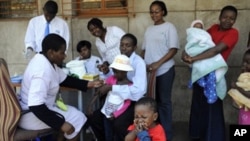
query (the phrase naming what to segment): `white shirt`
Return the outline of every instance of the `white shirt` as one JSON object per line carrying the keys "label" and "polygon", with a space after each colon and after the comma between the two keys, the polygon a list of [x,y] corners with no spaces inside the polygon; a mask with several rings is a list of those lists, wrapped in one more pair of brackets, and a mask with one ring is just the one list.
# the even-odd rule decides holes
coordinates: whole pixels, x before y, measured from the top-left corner
{"label": "white shirt", "polygon": [[[165,23],[158,25],[152,25],[148,27],[144,35],[144,41],[142,45],[142,50],[145,50],[145,55],[144,57],[146,64],[151,64],[159,60],[168,53],[171,48],[179,48],[179,40],[177,32],[175,27],[172,23],[166,22]],[[175,63],[173,58],[171,58],[160,66],[157,71],[156,74],[158,76],[163,74],[169,70]]]}
{"label": "white shirt", "polygon": [[[91,57],[87,59],[84,59],[84,66],[82,67],[85,67],[86,73],[93,74],[99,74],[100,72],[97,67],[98,64],[102,64],[102,62],[100,58],[96,56],[92,55],[91,56]],[[80,58],[81,57],[77,57],[76,60],[79,60]]]}
{"label": "white shirt", "polygon": [[[42,40],[44,39],[45,31],[46,26],[47,22],[43,14],[35,17],[30,20],[28,25],[26,33],[24,42],[25,42],[25,48],[32,47],[35,52],[39,52],[42,51]],[[59,35],[65,39],[67,48],[68,50],[70,36],[69,29],[69,28],[66,22],[62,19],[58,17],[56,17],[49,23],[50,33],[54,33]]]}
{"label": "white shirt", "polygon": [[107,60],[110,65],[112,63],[115,57],[116,56],[120,54],[120,41],[121,37],[126,33],[123,30],[116,26],[111,26],[106,28],[107,31],[105,37],[105,44],[100,38],[96,38],[96,46],[103,60],[103,62]]}
{"label": "white shirt", "polygon": [[58,93],[59,89],[59,84],[65,80],[67,76],[62,70],[61,68],[54,64],[53,67],[51,64],[45,56],[41,54],[36,54],[29,63],[24,73],[20,92],[21,100],[20,102],[22,109],[28,109],[28,106],[32,106],[44,104],[45,103],[47,107],[51,109],[54,105],[57,93]]}
{"label": "white shirt", "polygon": [[143,59],[134,52],[130,57],[130,62],[134,70],[135,71],[129,71],[127,74],[128,79],[134,84],[130,85],[113,85],[112,87],[112,91],[119,94],[123,99],[129,99],[133,101],[136,101],[140,99],[146,93],[147,87],[147,78],[146,69],[146,65]]}

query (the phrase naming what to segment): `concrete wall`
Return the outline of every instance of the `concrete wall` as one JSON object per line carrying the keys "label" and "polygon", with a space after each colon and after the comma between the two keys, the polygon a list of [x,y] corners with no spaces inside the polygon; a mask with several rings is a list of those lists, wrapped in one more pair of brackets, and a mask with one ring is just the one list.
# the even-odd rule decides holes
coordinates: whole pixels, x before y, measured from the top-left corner
{"label": "concrete wall", "polygon": [[[167,5],[169,12],[165,20],[173,23],[176,27],[180,38],[181,48],[175,57],[176,63],[176,76],[173,91],[173,116],[175,121],[188,121],[189,115],[191,96],[192,90],[188,89],[186,86],[190,76],[188,67],[180,61],[180,56],[186,41],[186,29],[194,19],[200,19],[204,21],[206,29],[214,23],[217,23],[220,10],[224,5],[233,5],[237,7],[239,11],[237,22],[234,27],[238,29],[240,34],[240,39],[230,57],[228,63],[230,68],[227,74],[228,85],[231,81],[236,79],[239,73],[239,67],[241,63],[242,55],[246,48],[247,38],[250,27],[250,19],[249,15],[250,9],[250,0],[173,0],[163,0]],[[23,42],[25,33],[29,19],[24,19],[20,20],[0,20],[0,57],[6,59],[8,63],[11,75],[17,73],[19,74],[23,72],[27,64],[27,60],[23,57],[24,44]],[[138,48],[137,52],[140,52],[140,48],[142,43],[144,33],[147,26],[153,24],[149,15],[149,5],[154,0],[129,0],[130,10],[129,16],[125,17],[100,17],[106,26],[111,25],[115,25],[120,27],[126,31],[132,33],[138,37]],[[66,18],[67,21],[70,27],[71,35],[71,46],[66,59],[65,62],[69,61],[77,55],[75,47],[78,41],[83,39],[91,41],[94,46],[94,38],[87,29],[86,24],[90,18]],[[231,98],[227,96],[224,102],[225,116],[227,122],[233,123],[237,122],[237,110],[231,106]],[[98,53],[95,47],[93,47],[93,54],[98,55]],[[41,0],[39,1],[40,7],[45,2]],[[57,0],[60,6],[61,1]],[[61,8],[58,15],[61,15]],[[41,14],[41,9],[39,11]]]}

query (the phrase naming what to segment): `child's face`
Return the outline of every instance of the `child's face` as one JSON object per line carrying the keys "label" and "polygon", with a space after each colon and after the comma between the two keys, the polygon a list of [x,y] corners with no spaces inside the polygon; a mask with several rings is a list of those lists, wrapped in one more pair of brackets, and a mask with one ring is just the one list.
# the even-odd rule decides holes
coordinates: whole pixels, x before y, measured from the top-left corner
{"label": "child's face", "polygon": [[196,24],[195,23],[193,27],[195,28],[198,28],[203,29],[203,25],[201,23],[197,23]]}
{"label": "child's face", "polygon": [[245,54],[247,55],[244,55],[242,63],[242,71],[245,72],[250,72],[250,54]]}
{"label": "child's face", "polygon": [[89,58],[91,53],[90,49],[89,49],[85,46],[83,47],[82,47],[79,53],[81,57],[81,59],[88,59]]}
{"label": "child's face", "polygon": [[148,105],[136,105],[135,110],[134,119],[134,123],[137,125],[145,125],[146,127],[146,129],[152,128],[155,124],[156,119],[157,121],[158,114],[153,111]]}
{"label": "child's face", "polygon": [[227,10],[223,12],[219,18],[220,23],[220,27],[222,30],[226,30],[232,28],[232,27],[236,20],[236,13],[233,11]]}
{"label": "child's face", "polygon": [[121,54],[123,54],[129,57],[130,57],[132,53],[133,53],[136,48],[136,46],[133,46],[132,41],[133,40],[127,37],[124,38],[122,38],[120,44],[120,50]]}
{"label": "child's face", "polygon": [[114,75],[118,81],[125,80],[123,79],[127,78],[127,72],[125,71],[118,70],[113,68],[112,71],[113,69]]}

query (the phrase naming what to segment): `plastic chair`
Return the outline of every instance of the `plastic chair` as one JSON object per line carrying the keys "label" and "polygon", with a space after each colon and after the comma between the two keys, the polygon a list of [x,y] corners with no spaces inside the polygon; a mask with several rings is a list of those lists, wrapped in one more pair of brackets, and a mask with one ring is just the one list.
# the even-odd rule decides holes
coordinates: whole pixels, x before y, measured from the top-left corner
{"label": "plastic chair", "polygon": [[24,114],[21,110],[21,108],[14,89],[10,80],[9,72],[8,69],[6,61],[2,58],[0,58],[0,130],[0,141],[20,141],[31,140],[35,140],[39,141],[41,137],[46,136],[53,133],[53,129],[35,130],[25,130],[18,127],[18,123],[20,118]]}

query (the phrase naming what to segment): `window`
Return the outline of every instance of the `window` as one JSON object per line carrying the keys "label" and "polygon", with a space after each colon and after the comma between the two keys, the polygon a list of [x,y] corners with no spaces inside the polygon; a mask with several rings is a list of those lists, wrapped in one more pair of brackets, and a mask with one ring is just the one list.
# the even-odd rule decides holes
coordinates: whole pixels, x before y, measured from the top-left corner
{"label": "window", "polygon": [[0,0],[0,19],[13,18],[23,18],[32,17],[38,15],[38,10],[37,0]]}
{"label": "window", "polygon": [[128,5],[127,1],[129,0],[62,0],[63,2],[62,1],[63,16],[76,16],[81,17],[81,16],[85,17],[102,16],[126,16],[128,13]]}

